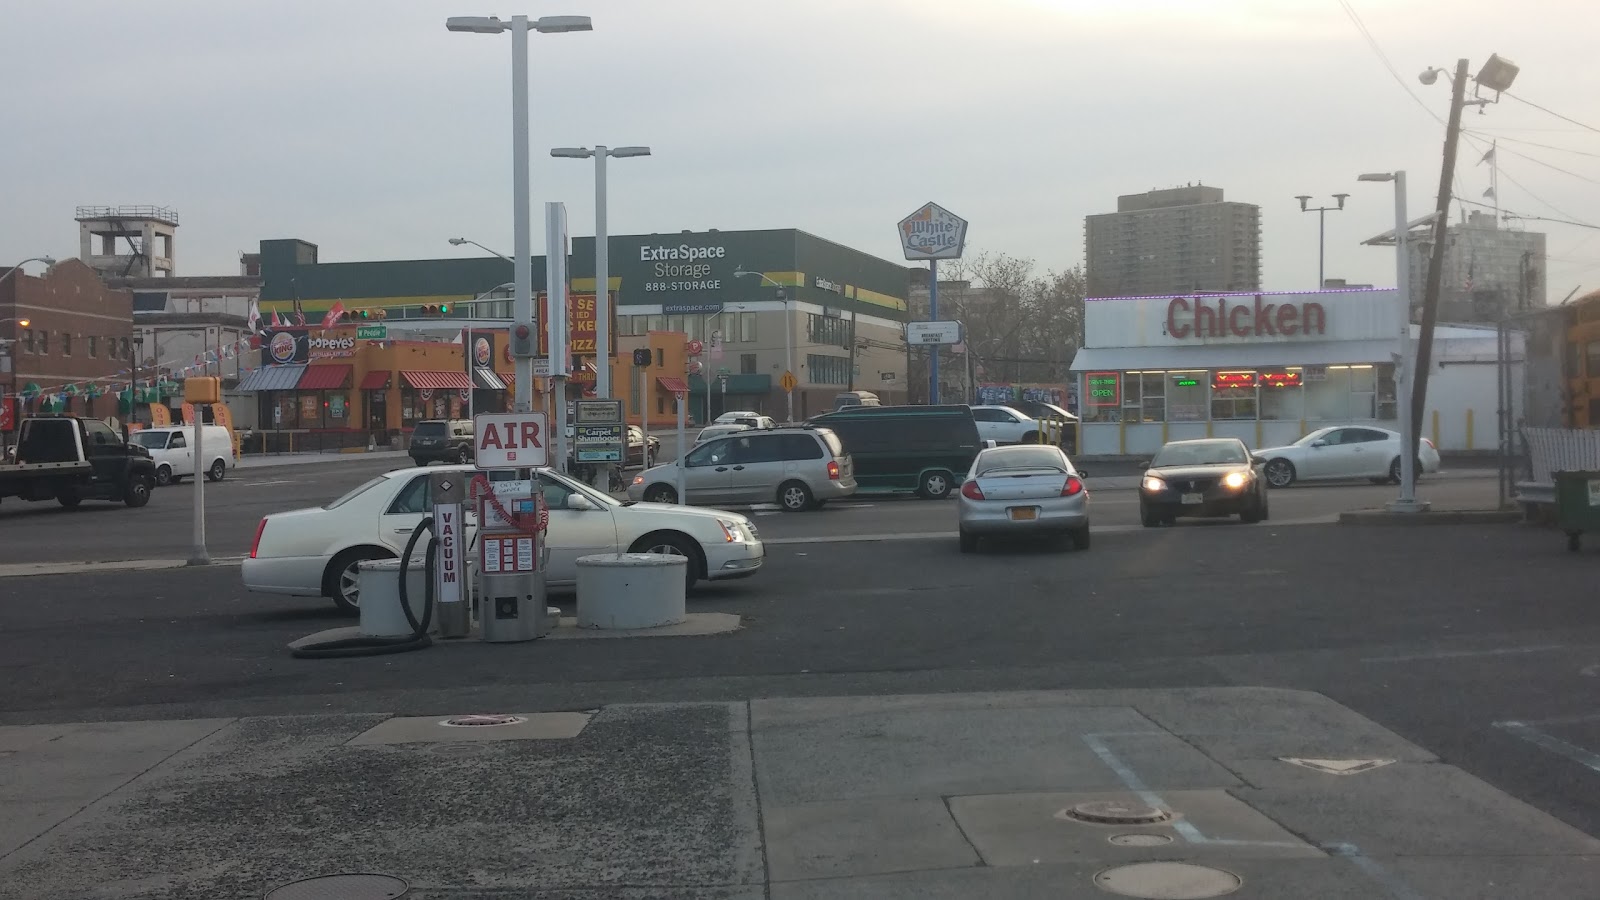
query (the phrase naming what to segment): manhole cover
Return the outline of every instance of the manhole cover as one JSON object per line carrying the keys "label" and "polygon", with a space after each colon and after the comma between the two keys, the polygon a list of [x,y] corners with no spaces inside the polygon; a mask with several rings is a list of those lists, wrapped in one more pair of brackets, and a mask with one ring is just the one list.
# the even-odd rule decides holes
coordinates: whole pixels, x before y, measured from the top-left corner
{"label": "manhole cover", "polygon": [[1115,867],[1098,872],[1093,880],[1097,887],[1114,894],[1151,900],[1198,900],[1222,896],[1236,891],[1242,884],[1241,879],[1233,873],[1210,867],[1178,862],[1144,862]]}
{"label": "manhole cover", "polygon": [[280,886],[267,894],[264,900],[398,900],[409,895],[409,884],[402,879],[381,874],[348,873],[312,877]]}
{"label": "manhole cover", "polygon": [[493,727],[519,724],[527,721],[524,717],[506,714],[497,714],[495,715],[469,715],[452,717],[441,722],[439,724],[446,727]]}
{"label": "manhole cover", "polygon": [[1172,837],[1160,834],[1129,833],[1109,836],[1108,841],[1114,845],[1134,847],[1148,847],[1159,846],[1171,843]]}
{"label": "manhole cover", "polygon": [[1151,806],[1121,801],[1101,801],[1084,802],[1060,811],[1058,817],[1099,824],[1129,825],[1152,824],[1168,821],[1172,818],[1170,812]]}

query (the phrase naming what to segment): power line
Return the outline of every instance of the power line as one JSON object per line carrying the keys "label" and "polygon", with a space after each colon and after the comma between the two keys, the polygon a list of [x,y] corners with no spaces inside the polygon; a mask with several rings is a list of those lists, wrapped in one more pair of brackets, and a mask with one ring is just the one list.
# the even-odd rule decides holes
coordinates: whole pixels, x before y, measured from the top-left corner
{"label": "power line", "polygon": [[1508,142],[1595,158],[1600,158],[1600,153],[1550,145],[1496,134],[1489,131],[1476,129],[1463,129],[1463,133],[1468,133],[1493,140]]}
{"label": "power line", "polygon": [[[1600,226],[1580,221],[1558,219],[1518,213],[1503,208],[1500,210],[1504,218],[1512,218],[1531,221],[1542,221],[1600,230]],[[1465,199],[1458,196],[1454,199],[1459,203],[1489,209],[1497,208],[1489,204]]]}
{"label": "power line", "polygon": [[[1500,168],[1498,173],[1538,203],[1571,220],[1577,220],[1576,216],[1550,203],[1529,189],[1502,168]],[[1486,153],[1484,148],[1464,134],[1460,138],[1480,154]]]}
{"label": "power line", "polygon": [[1562,168],[1514,150],[1505,150],[1507,152],[1533,163],[1590,183],[1600,185],[1600,181],[1578,173]]}
{"label": "power line", "polygon": [[1556,112],[1534,102],[1509,92],[1503,92],[1504,95],[1557,118],[1595,133],[1600,133],[1600,129]]}
{"label": "power line", "polygon": [[1348,0],[1338,0],[1340,5],[1366,42],[1403,91],[1439,124],[1447,124],[1424,100],[1415,93],[1387,56]]}

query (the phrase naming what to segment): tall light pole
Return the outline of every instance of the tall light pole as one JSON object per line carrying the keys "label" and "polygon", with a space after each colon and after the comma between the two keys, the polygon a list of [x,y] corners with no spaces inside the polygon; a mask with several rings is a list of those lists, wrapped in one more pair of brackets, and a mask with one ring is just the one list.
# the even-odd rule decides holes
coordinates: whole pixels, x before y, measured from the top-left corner
{"label": "tall light pole", "polygon": [[[756,276],[764,283],[770,284],[777,288],[777,295],[782,305],[785,339],[785,374],[794,378],[794,344],[791,331],[791,319],[785,287],[762,273],[742,270],[742,267],[737,267],[734,273],[735,277]],[[794,423],[793,389],[786,389],[787,417],[786,422]],[[709,392],[709,381],[706,386]]]}
{"label": "tall light pole", "polygon": [[593,150],[579,147],[554,148],[549,152],[553,158],[595,158],[595,214],[596,342],[597,398],[611,399],[610,347],[609,256],[607,221],[607,198],[606,161],[608,157],[621,158],[648,156],[652,153],[648,146],[629,146],[610,148],[597,144]]}
{"label": "tall light pole", "polygon": [[512,259],[476,241],[461,237],[453,237],[447,240],[453,246],[472,245],[506,261],[514,263]]}
{"label": "tall light pole", "polygon": [[[1405,452],[1405,448],[1413,446],[1416,424],[1410,402],[1410,390],[1414,375],[1414,362],[1411,350],[1409,237],[1412,226],[1407,217],[1406,176],[1404,170],[1391,173],[1369,173],[1358,176],[1358,182],[1394,182],[1395,223],[1393,237],[1396,251],[1397,310],[1399,348],[1396,356],[1396,405],[1401,435],[1400,486],[1399,497],[1387,505],[1390,512],[1409,513],[1428,511],[1429,504],[1416,498],[1415,453]],[[1383,244],[1387,235],[1364,243]]]}
{"label": "tall light pole", "polygon": [[1295,198],[1300,202],[1301,212],[1317,212],[1319,216],[1319,275],[1316,289],[1320,290],[1326,285],[1325,272],[1325,212],[1330,211],[1341,211],[1349,194],[1340,193],[1332,195],[1338,203],[1336,207],[1321,206],[1317,207],[1308,207],[1308,201],[1312,199],[1310,195],[1299,195]]}
{"label": "tall light pole", "polygon": [[[529,152],[528,51],[527,35],[530,29],[543,33],[560,33],[592,30],[592,20],[586,16],[543,16],[530,23],[527,16],[517,15],[507,22],[494,17],[451,17],[447,19],[447,29],[454,32],[493,34],[510,31],[512,35],[512,92],[514,247],[514,328],[523,335],[531,335],[534,327],[532,292]],[[533,355],[517,354],[516,361],[515,406],[518,412],[533,412]]]}

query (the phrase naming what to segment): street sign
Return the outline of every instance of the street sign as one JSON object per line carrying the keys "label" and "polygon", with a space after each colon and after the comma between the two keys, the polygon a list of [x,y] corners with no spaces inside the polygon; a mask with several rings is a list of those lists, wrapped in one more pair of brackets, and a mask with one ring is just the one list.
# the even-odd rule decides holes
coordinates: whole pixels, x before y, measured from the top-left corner
{"label": "street sign", "polygon": [[576,425],[574,436],[575,457],[578,462],[621,462],[625,426],[621,424],[603,424],[599,425]]}
{"label": "street sign", "polygon": [[550,362],[548,357],[535,357],[532,361],[534,378],[546,378],[550,377]]}
{"label": "street sign", "polygon": [[900,222],[898,228],[901,238],[905,259],[912,260],[959,259],[962,255],[968,222],[936,204],[930,202]]}
{"label": "street sign", "polygon": [[382,340],[387,338],[387,329],[386,325],[366,325],[357,327],[356,336],[357,340]]}
{"label": "street sign", "polygon": [[797,380],[791,371],[785,371],[780,378],[780,385],[786,393],[792,392],[797,385]]}
{"label": "street sign", "polygon": [[686,343],[686,355],[691,356],[698,356],[702,354],[704,348],[702,342],[698,340],[691,340]]}
{"label": "street sign", "polygon": [[547,416],[542,412],[516,412],[496,414],[481,414],[474,417],[476,453],[476,467],[481,470],[548,466],[547,438],[548,434]]}
{"label": "street sign", "polygon": [[573,412],[574,425],[600,424],[619,424],[623,421],[621,400],[597,400],[575,400]]}
{"label": "street sign", "polygon": [[954,321],[939,321],[935,322],[909,322],[906,326],[906,339],[908,344],[917,345],[951,345],[961,342],[961,323]]}

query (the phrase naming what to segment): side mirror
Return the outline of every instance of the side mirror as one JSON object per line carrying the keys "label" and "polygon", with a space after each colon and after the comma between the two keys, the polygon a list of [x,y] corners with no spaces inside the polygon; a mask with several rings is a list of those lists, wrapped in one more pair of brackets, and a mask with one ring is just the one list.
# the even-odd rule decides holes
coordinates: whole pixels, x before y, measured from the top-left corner
{"label": "side mirror", "polygon": [[1150,466],[1150,461],[1146,460],[1137,463],[1137,468],[1140,470],[1147,470]]}
{"label": "side mirror", "polygon": [[576,511],[587,511],[595,509],[594,504],[585,497],[579,494],[573,494],[568,496],[565,506],[566,509]]}
{"label": "side mirror", "polygon": [[1321,448],[1327,446],[1327,441],[1320,439],[1312,442],[1310,447],[1317,448]]}

